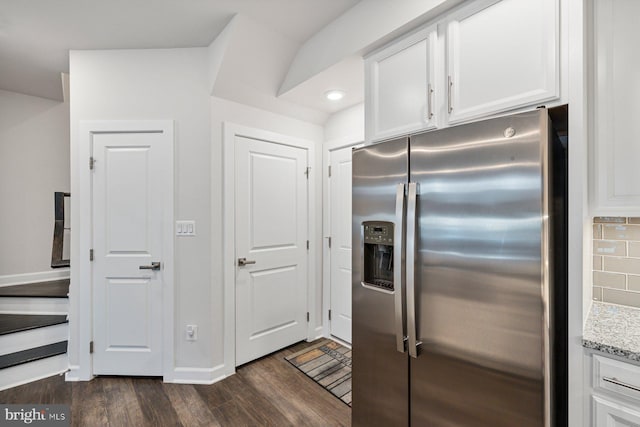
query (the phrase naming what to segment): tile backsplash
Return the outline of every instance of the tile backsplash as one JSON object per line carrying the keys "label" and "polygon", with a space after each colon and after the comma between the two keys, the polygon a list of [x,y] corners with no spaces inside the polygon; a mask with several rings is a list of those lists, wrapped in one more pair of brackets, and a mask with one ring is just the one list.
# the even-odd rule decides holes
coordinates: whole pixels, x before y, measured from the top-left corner
{"label": "tile backsplash", "polygon": [[640,217],[594,217],[593,224],[593,295],[594,300],[636,307],[640,307]]}

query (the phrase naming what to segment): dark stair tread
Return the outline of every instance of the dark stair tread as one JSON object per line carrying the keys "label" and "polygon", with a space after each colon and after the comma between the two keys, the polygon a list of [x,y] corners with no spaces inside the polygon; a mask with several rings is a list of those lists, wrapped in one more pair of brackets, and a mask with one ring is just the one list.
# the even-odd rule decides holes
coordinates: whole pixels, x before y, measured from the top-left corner
{"label": "dark stair tread", "polygon": [[5,355],[0,356],[0,369],[2,369],[38,360],[57,355],[64,354],[67,352],[67,341],[63,341],[56,343],[50,344]]}
{"label": "dark stair tread", "polygon": [[0,297],[33,297],[56,298],[66,298],[69,291],[70,279],[62,279],[51,281],[41,282],[0,287]]}
{"label": "dark stair tread", "polygon": [[66,315],[36,315],[14,314],[0,314],[0,335],[24,331],[32,329],[66,323],[67,321]]}

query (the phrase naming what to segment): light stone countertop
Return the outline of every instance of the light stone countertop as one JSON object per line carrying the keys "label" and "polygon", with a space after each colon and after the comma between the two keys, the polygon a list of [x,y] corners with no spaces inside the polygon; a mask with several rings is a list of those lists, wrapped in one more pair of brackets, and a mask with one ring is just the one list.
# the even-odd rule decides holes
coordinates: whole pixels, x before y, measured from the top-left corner
{"label": "light stone countertop", "polygon": [[593,301],[585,326],[582,341],[584,347],[636,361],[640,361],[640,309],[636,308]]}

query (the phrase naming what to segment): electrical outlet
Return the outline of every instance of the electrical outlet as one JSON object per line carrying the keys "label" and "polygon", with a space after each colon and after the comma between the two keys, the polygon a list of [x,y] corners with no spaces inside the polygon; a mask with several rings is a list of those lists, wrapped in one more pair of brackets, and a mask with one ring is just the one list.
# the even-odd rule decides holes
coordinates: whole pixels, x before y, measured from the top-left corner
{"label": "electrical outlet", "polygon": [[196,325],[186,325],[185,333],[186,335],[186,340],[189,341],[196,341],[198,338],[198,326]]}

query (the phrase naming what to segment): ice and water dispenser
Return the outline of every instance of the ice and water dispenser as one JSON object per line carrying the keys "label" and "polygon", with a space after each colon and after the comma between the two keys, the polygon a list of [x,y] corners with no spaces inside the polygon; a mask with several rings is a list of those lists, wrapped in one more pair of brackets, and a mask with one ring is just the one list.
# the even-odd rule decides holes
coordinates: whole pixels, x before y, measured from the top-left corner
{"label": "ice and water dispenser", "polygon": [[394,261],[394,224],[390,222],[376,221],[367,221],[362,224],[363,228],[364,247],[363,250],[363,271],[364,275],[363,285],[392,292],[394,289],[394,271],[393,267]]}

